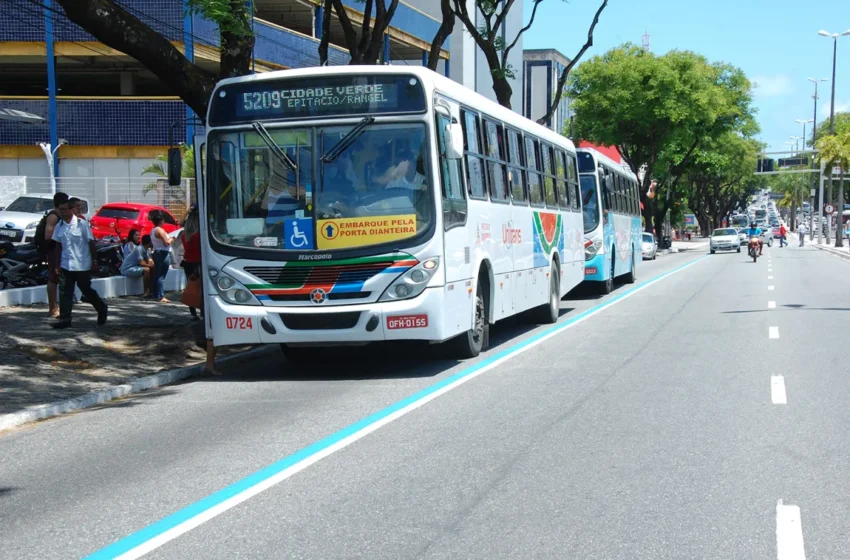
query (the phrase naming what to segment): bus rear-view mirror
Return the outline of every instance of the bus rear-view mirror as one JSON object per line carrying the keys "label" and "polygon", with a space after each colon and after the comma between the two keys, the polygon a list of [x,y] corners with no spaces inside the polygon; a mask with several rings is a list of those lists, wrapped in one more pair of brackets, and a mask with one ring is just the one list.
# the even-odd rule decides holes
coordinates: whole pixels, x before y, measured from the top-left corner
{"label": "bus rear-view mirror", "polygon": [[461,125],[457,122],[446,125],[446,136],[449,141],[447,149],[447,157],[452,160],[462,159],[463,154],[463,131]]}
{"label": "bus rear-view mirror", "polygon": [[180,148],[172,147],[168,151],[168,181],[170,186],[179,186],[182,181],[182,156]]}

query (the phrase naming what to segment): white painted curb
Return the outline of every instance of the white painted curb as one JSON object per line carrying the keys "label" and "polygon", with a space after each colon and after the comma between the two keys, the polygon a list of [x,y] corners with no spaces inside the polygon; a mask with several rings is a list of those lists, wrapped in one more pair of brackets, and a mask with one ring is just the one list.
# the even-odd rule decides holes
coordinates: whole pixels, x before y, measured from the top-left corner
{"label": "white painted curb", "polygon": [[[136,379],[129,383],[110,387],[106,389],[65,400],[38,406],[17,412],[0,415],[0,432],[25,424],[57,416],[69,412],[86,408],[117,399],[123,396],[148,390],[173,383],[198,374],[203,371],[204,363],[165,371]],[[277,352],[277,346],[264,346],[215,360],[217,365],[225,365],[242,362]]]}

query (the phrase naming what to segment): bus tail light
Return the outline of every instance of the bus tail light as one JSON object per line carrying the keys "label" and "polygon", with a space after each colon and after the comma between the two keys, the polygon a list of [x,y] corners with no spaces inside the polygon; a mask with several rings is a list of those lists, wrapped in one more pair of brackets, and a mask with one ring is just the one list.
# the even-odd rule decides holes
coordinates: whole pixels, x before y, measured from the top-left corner
{"label": "bus tail light", "polygon": [[427,259],[405,272],[389,285],[382,295],[379,301],[390,301],[407,299],[415,297],[422,293],[440,266],[438,256]]}

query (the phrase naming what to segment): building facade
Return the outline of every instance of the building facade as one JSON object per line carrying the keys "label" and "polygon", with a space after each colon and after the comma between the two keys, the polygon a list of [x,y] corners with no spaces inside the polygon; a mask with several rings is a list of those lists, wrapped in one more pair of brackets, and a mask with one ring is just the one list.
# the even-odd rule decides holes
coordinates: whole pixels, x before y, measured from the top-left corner
{"label": "building facade", "polygon": [[[25,176],[31,193],[49,187],[49,165],[38,142],[57,147],[55,173],[63,181],[100,188],[98,178],[134,178],[138,188],[127,182],[128,193],[110,199],[137,198],[131,191],[150,183],[141,173],[158,156],[165,153],[172,138],[177,142],[191,140],[195,125],[192,113],[153,73],[131,58],[104,45],[66,18],[60,6],[53,1],[0,0],[0,109],[20,110],[43,118],[41,125],[0,120],[0,176]],[[324,15],[320,0],[253,0],[255,44],[252,71],[257,72],[319,65],[318,49]],[[184,0],[116,0],[119,5],[163,35],[193,62],[215,73],[219,62],[219,32],[216,24],[197,15],[188,15]],[[382,61],[405,60],[421,64],[441,21],[411,4],[399,3],[383,51]],[[335,16],[331,21],[329,59],[330,66],[349,63],[342,27]],[[350,19],[359,27],[364,5],[356,0],[342,0]],[[448,61],[452,47],[451,38],[444,45],[441,68],[450,72]]]}
{"label": "building facade", "polygon": [[[523,51],[523,72],[525,78],[523,92],[522,113],[525,117],[535,121],[545,116],[554,98],[559,78],[565,67],[569,64],[570,60],[555,49],[528,49]],[[569,136],[570,100],[563,94],[552,117],[545,125],[556,132]]]}

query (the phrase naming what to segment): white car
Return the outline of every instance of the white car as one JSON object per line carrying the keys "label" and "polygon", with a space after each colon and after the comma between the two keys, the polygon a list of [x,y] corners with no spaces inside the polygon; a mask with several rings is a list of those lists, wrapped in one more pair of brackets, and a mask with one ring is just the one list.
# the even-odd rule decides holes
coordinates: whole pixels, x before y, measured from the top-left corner
{"label": "white car", "polygon": [[642,233],[641,246],[643,260],[655,260],[657,253],[657,243],[655,240],[654,234],[645,232]]}
{"label": "white car", "polygon": [[[53,208],[53,194],[26,194],[17,198],[7,207],[0,211],[0,240],[16,243],[29,243],[34,242],[35,231],[42,217]],[[88,217],[88,200],[81,199],[83,204],[82,213]]]}
{"label": "white car", "polygon": [[738,230],[734,228],[720,228],[714,230],[710,238],[710,253],[713,254],[717,251],[722,250],[735,250],[740,253],[741,249],[741,242],[740,242]]}

